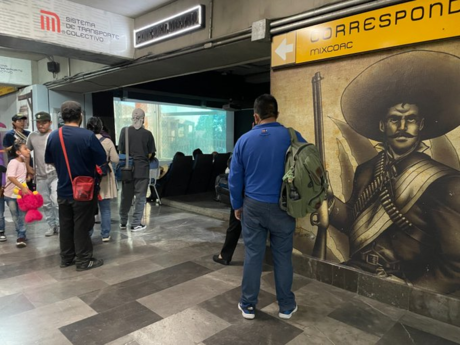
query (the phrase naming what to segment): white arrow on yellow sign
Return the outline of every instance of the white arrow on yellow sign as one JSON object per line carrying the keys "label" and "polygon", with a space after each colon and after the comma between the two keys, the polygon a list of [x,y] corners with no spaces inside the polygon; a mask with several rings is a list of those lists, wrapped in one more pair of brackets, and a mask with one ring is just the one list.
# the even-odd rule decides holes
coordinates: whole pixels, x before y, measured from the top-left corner
{"label": "white arrow on yellow sign", "polygon": [[277,53],[279,57],[280,56],[283,61],[286,61],[286,56],[288,53],[292,53],[294,49],[293,50],[294,45],[292,44],[287,44],[287,38],[284,38],[280,45],[278,47],[275,51],[276,55]]}
{"label": "white arrow on yellow sign", "polygon": [[291,32],[289,33],[273,37],[272,48],[272,67],[280,66],[295,63],[295,55],[296,32]]}

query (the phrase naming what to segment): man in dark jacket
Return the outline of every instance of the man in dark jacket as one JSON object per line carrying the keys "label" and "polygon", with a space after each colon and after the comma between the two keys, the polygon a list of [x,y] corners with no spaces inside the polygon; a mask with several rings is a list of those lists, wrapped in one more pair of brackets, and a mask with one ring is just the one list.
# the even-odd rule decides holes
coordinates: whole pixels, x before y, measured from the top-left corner
{"label": "man in dark jacket", "polygon": [[[95,191],[93,199],[89,201],[80,201],[74,200],[73,195],[72,181],[69,174],[59,135],[59,129],[52,132],[49,136],[45,153],[45,163],[55,165],[58,177],[58,187],[57,191],[59,210],[61,262],[61,268],[67,267],[75,263],[78,272],[102,266],[104,260],[93,258],[93,248],[90,236],[90,231],[94,225],[94,217],[97,207],[97,191]],[[64,124],[62,128],[63,138],[68,158],[71,174],[73,179],[78,176],[89,176],[96,177],[96,165],[100,166],[107,161],[106,152],[92,131],[79,127],[82,121],[82,111],[79,103],[72,101],[65,101],[61,107],[61,113]]]}

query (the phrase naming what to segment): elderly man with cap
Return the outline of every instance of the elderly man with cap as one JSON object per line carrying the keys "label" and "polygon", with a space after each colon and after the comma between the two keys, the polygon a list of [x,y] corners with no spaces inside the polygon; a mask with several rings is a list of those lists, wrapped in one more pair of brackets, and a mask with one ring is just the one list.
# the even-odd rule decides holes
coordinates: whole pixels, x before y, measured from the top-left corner
{"label": "elderly man with cap", "polygon": [[[147,190],[149,185],[149,176],[150,164],[149,160],[154,156],[156,151],[154,138],[151,132],[144,128],[145,114],[141,108],[135,108],[132,114],[132,125],[121,130],[118,147],[120,153],[124,154],[128,157],[132,158],[134,168],[132,181],[126,181],[122,182],[121,200],[119,212],[120,216],[120,229],[124,230],[127,228],[129,211],[132,205],[133,197],[135,196],[134,210],[131,223],[131,231],[138,231],[143,230],[147,227],[141,223],[145,206]],[[126,145],[130,151],[126,153]],[[128,137],[128,145],[126,143],[126,137]]]}
{"label": "elderly man with cap", "polygon": [[45,215],[49,228],[44,234],[48,237],[59,233],[58,203],[57,202],[57,187],[58,181],[56,169],[53,164],[46,164],[44,159],[47,140],[52,131],[51,126],[52,123],[50,114],[46,112],[40,112],[35,115],[37,131],[34,132],[29,135],[27,141],[27,147],[34,152],[34,156],[36,183],[37,191],[43,196],[44,202],[43,206]]}
{"label": "elderly man with cap", "polygon": [[[460,172],[431,158],[427,153],[428,146],[422,141],[443,136],[460,125],[460,58],[449,54],[427,51],[412,51],[391,56],[372,65],[355,78],[344,91],[341,102],[343,115],[349,126],[364,137],[380,142],[376,147],[381,150],[375,157],[359,165],[356,170],[351,198],[345,204],[335,197],[330,197],[330,223],[350,237],[350,258],[347,264],[376,274],[380,276],[403,280],[407,283],[444,293],[451,293],[460,289],[460,178]],[[447,154],[447,145],[443,153]]]}

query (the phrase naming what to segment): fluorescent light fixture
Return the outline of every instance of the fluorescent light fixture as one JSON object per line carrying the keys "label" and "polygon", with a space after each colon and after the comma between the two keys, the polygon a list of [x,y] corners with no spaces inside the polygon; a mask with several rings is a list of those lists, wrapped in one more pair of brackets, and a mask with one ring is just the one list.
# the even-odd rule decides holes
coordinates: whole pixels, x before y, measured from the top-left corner
{"label": "fluorescent light fixture", "polygon": [[[139,48],[150,44],[177,36],[196,29],[204,27],[204,17],[203,19],[204,5],[199,5],[185,11],[162,20],[133,31],[134,45],[135,48]],[[140,32],[159,25],[160,24],[173,20],[172,19],[197,11],[198,17],[198,22],[191,26],[178,30],[144,42],[137,44],[137,34]]]}

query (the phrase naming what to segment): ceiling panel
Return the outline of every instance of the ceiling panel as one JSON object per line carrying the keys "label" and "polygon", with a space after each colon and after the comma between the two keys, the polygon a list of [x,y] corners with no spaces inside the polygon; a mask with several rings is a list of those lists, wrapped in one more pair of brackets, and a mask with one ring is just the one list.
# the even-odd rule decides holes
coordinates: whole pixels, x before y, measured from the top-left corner
{"label": "ceiling panel", "polygon": [[48,87],[56,90],[78,92],[83,93],[117,89],[126,86],[132,85],[184,75],[206,71],[225,69],[231,66],[246,64],[250,66],[253,62],[265,60],[260,65],[267,65],[267,61],[270,57],[270,42],[253,42],[246,40],[210,49],[207,49],[167,59],[156,61],[152,61],[139,65],[119,70],[106,74],[78,81],[71,84],[57,85],[49,85]]}
{"label": "ceiling panel", "polygon": [[106,0],[69,0],[72,2],[114,13],[122,15],[133,18],[137,18],[143,14],[147,13],[174,1],[174,0]]}
{"label": "ceiling panel", "polygon": [[0,56],[12,58],[25,59],[25,60],[38,61],[43,59],[46,58],[46,55],[42,54],[24,51],[19,51],[4,47],[0,47]]}

